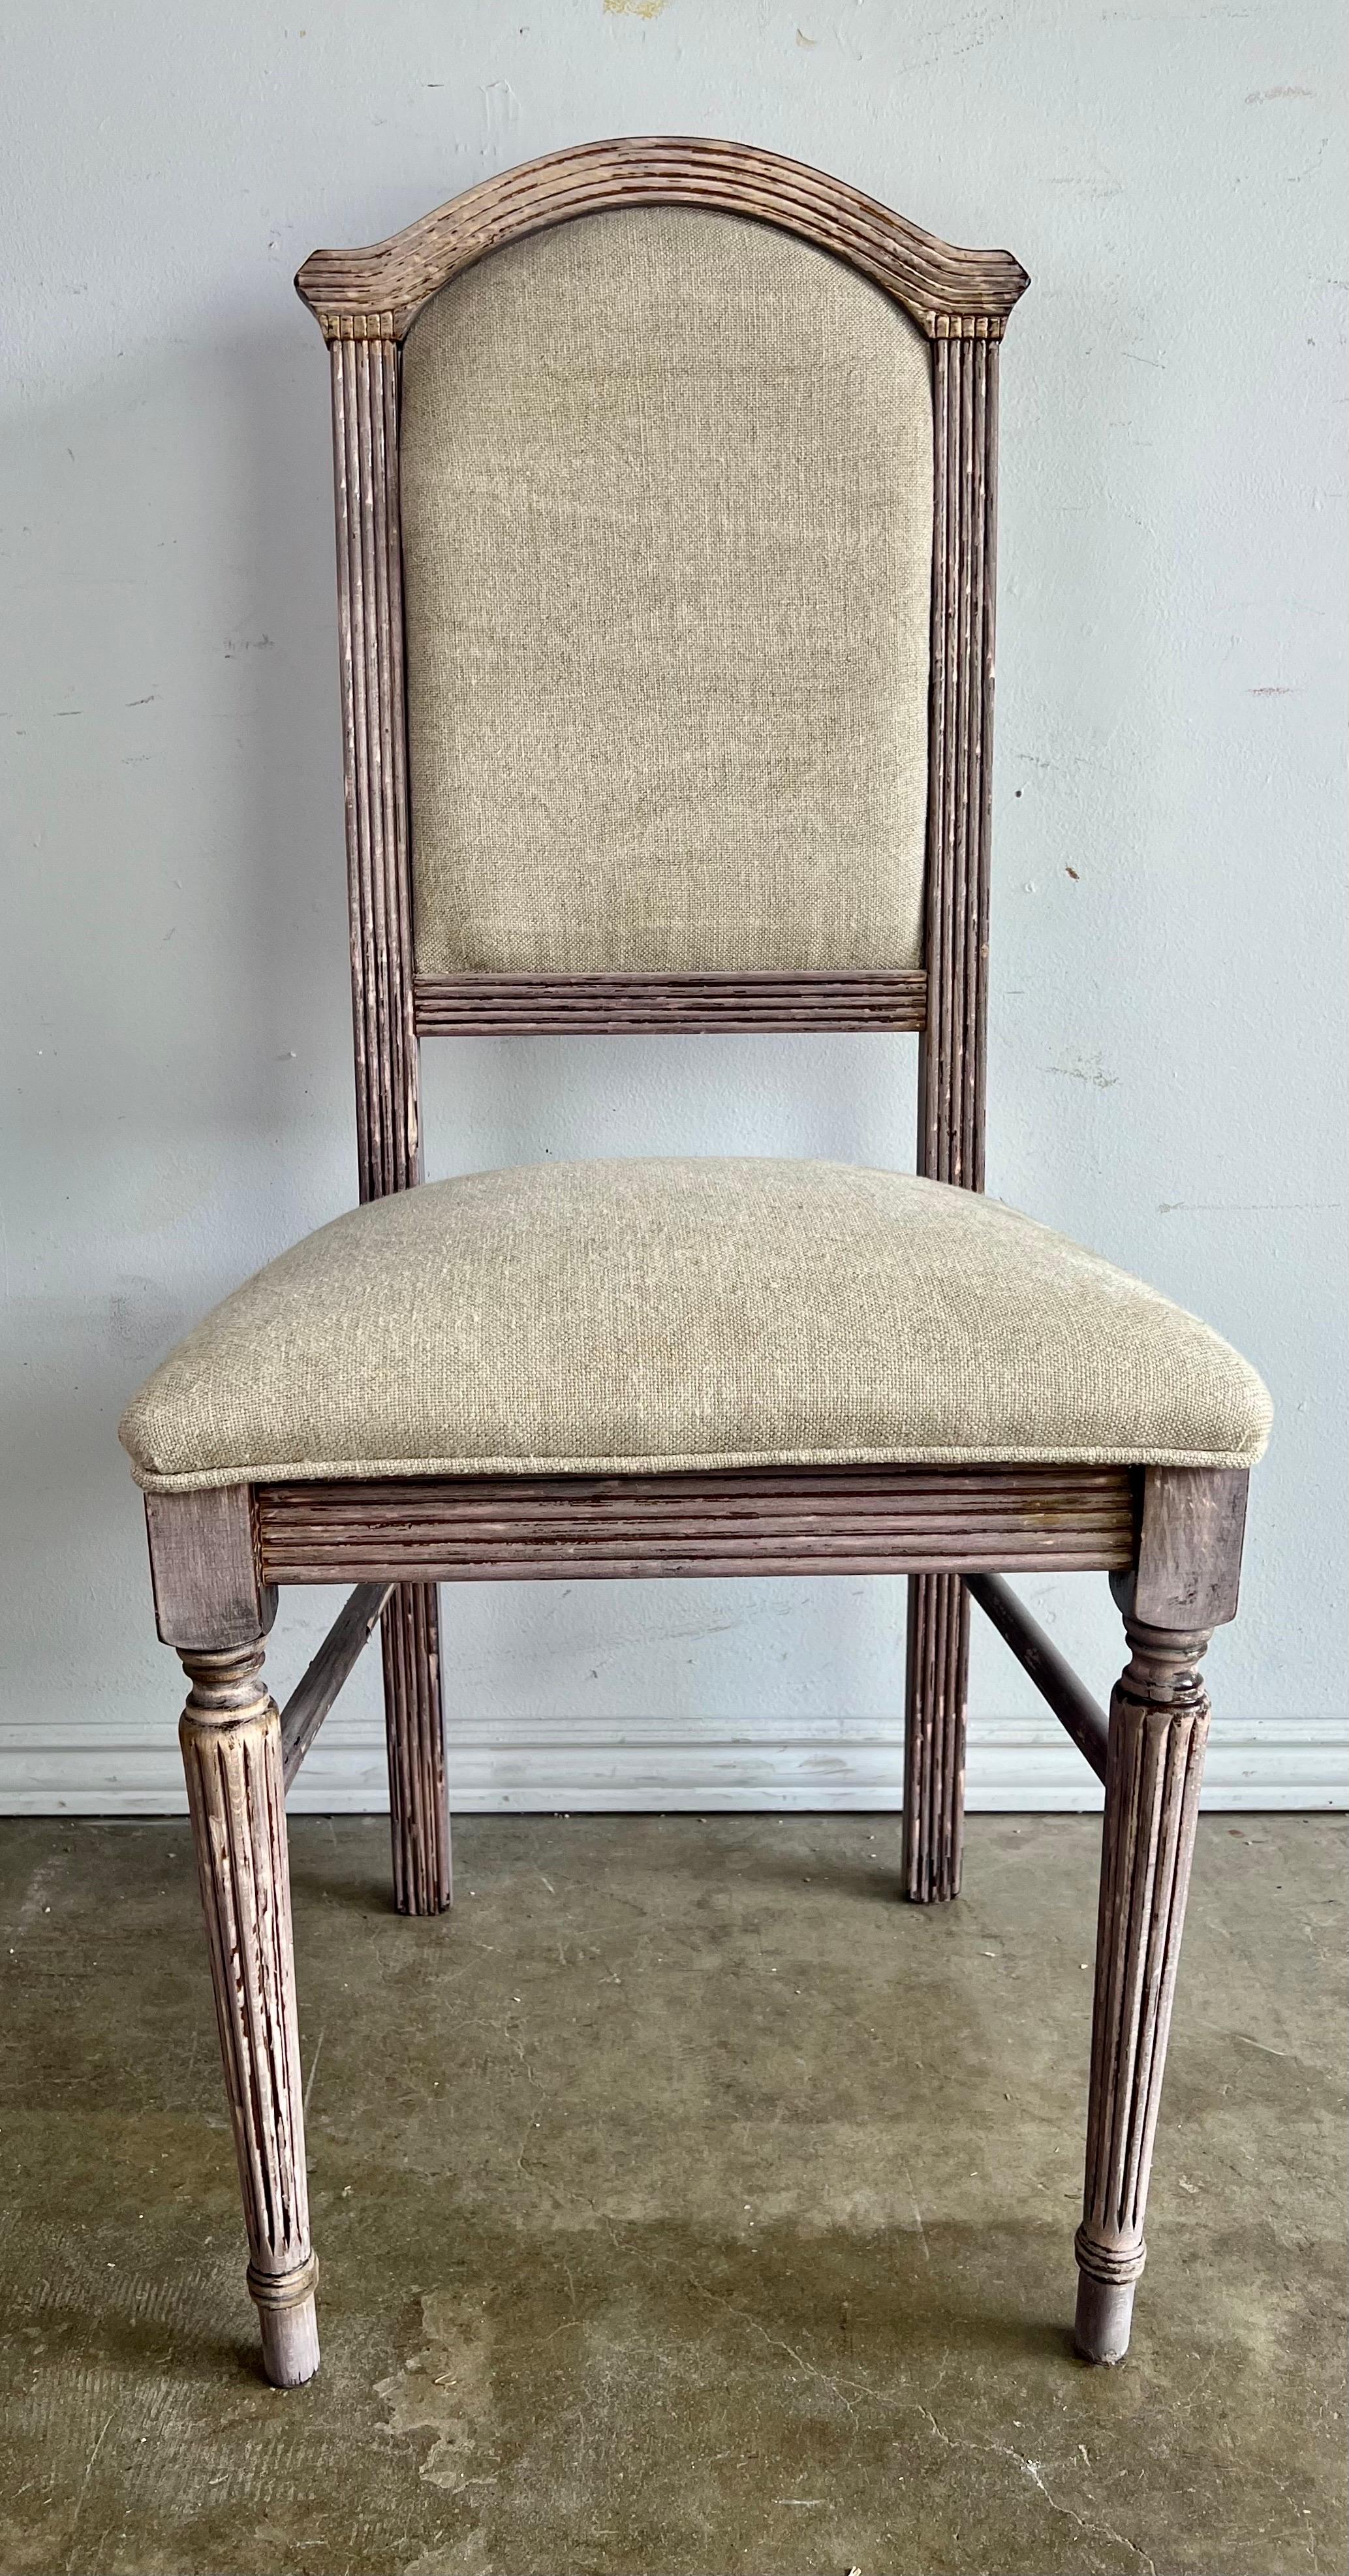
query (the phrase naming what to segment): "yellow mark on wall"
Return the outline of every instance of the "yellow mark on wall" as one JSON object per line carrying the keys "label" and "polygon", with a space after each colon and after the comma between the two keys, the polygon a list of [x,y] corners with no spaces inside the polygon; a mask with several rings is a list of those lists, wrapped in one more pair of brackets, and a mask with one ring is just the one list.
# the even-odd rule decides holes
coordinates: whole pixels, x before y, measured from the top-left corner
{"label": "yellow mark on wall", "polygon": [[656,19],[666,5],[666,0],[604,0],[605,14],[630,15],[648,21]]}

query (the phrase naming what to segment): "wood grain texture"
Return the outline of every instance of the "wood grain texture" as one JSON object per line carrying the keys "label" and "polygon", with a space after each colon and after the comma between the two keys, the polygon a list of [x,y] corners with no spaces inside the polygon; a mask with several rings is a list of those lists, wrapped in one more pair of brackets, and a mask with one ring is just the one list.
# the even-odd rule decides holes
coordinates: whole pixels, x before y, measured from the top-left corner
{"label": "wood grain texture", "polygon": [[905,1572],[916,1566],[1123,1568],[1133,1562],[1133,1485],[1128,1469],[852,1469],[615,1476],[483,1477],[293,1483],[256,1489],[259,1547],[268,1579],[287,1582],[500,1580],[724,1573]]}
{"label": "wood grain texture", "polygon": [[[918,1170],[930,1178],[976,1190],[983,1187],[995,561],[997,344],[942,335],[933,341],[934,509],[925,956],[928,990],[919,1072]],[[959,1893],[967,1697],[969,1607],[964,1587],[951,1575],[920,1576],[912,1586],[906,1689],[905,1890],[918,1902]]]}
{"label": "wood grain texture", "polygon": [[503,1035],[549,1031],[623,1033],[711,1032],[737,1029],[828,1030],[875,1028],[913,1032],[925,1026],[926,975],[919,970],[891,973],[773,975],[720,973],[572,976],[466,974],[414,979],[414,1022],[419,1035]]}
{"label": "wood grain texture", "polygon": [[384,1610],[381,1633],[395,1905],[399,1912],[432,1916],[449,1908],[453,1897],[450,1823],[444,1741],[438,1602],[434,1584],[417,1568],[418,1580],[400,1582]]}
{"label": "wood grain texture", "polygon": [[929,1177],[978,1190],[983,1187],[995,560],[997,347],[988,343],[951,341],[934,347],[934,517],[925,956],[928,982],[926,1028],[920,1054],[918,1168]]}
{"label": "wood grain texture", "polygon": [[[902,1890],[910,1902],[950,1901],[959,1894],[963,1849],[969,1632],[969,1602],[959,1574],[938,1571],[920,1560],[909,1580],[906,1652],[905,1784],[902,1854]],[[992,1555],[967,1540],[959,1551],[959,1564],[1010,1565],[1009,1555]]]}
{"label": "wood grain texture", "polygon": [[285,1787],[288,1791],[338,1694],[376,1627],[393,1587],[385,1582],[359,1586],[353,1591],[281,1712],[282,1754]]}
{"label": "wood grain texture", "polygon": [[1113,2364],[1128,2346],[1134,2285],[1145,2264],[1144,2218],[1194,1841],[1210,1708],[1197,1671],[1208,1633],[1156,1629],[1126,1618],[1131,1657],[1111,1700],[1097,1944],[1083,2218],[1074,2243],[1080,2278],[1075,2342],[1083,2358]]}
{"label": "wood grain texture", "polygon": [[1104,1781],[1107,1759],[1108,1717],[1046,1634],[999,1575],[972,1572],[964,1577],[966,1589],[1006,1642],[1096,1774]]}
{"label": "wood grain texture", "polygon": [[[390,335],[335,339],[331,353],[344,765],[360,1196],[363,1202],[416,1185],[421,1177],[418,1050],[412,992],[412,914],[401,559],[397,350]],[[438,1910],[449,1901],[450,1871],[435,1603],[398,1592],[383,1612],[382,1649],[397,1901],[402,1911]]]}
{"label": "wood grain texture", "polygon": [[338,575],[339,634],[360,1190],[362,1202],[413,1186],[421,1175],[417,1051],[412,1002],[412,936],[398,463],[397,354],[391,339],[338,342],[331,352]]}
{"label": "wood grain texture", "polygon": [[1151,1468],[1144,1477],[1139,1566],[1131,1604],[1133,1616],[1154,1625],[1211,1629],[1230,1622],[1236,1615],[1247,1503],[1248,1471]]}
{"label": "wood grain texture", "polygon": [[249,2248],[248,2286],[259,2309],[266,2374],[278,2386],[298,2385],[319,2366],[314,2296],[316,2272],[310,2240],[279,1715],[261,1680],[262,1646],[181,1656],[192,1682],[180,1733],[227,2095],[242,2189]]}
{"label": "wood grain texture", "polygon": [[653,204],[709,208],[774,224],[845,261],[896,298],[929,337],[997,336],[1029,279],[1008,252],[966,250],[944,243],[855,189],[810,167],[749,145],[703,138],[656,136],[605,140],[558,152],[488,179],[383,242],[362,249],[317,251],[300,267],[295,287],[330,341],[376,337],[402,340],[425,301],[485,254],[555,223],[606,210]]}
{"label": "wood grain texture", "polygon": [[261,1583],[256,1554],[249,1488],[237,1487],[176,1494],[143,1495],[157,1628],[161,1641],[175,1647],[249,1645],[271,1628],[276,1612],[276,1594]]}
{"label": "wood grain texture", "polygon": [[[1027,277],[1008,253],[954,249],[835,179],[754,147],[702,139],[651,137],[587,144],[492,178],[372,249],[315,252],[295,282],[332,346],[339,461],[339,551],[350,565],[344,608],[344,670],[348,671],[348,791],[363,1195],[416,1180],[416,1033],[894,1027],[923,1029],[919,1169],[939,1179],[981,1185],[991,684],[996,343]],[[395,596],[397,569],[396,345],[428,298],[483,255],[551,224],[605,209],[650,204],[702,206],[775,224],[845,261],[897,299],[933,341],[935,501],[926,975],[902,977],[426,978],[408,992],[406,800],[400,616],[380,612]],[[969,1602],[953,1576],[919,1578],[907,1699],[911,1814],[959,1840]],[[412,1606],[394,1603],[385,1616],[386,1689],[424,1699],[432,1683]],[[924,1858],[913,1845],[913,1882],[958,1889],[958,1854]],[[412,1700],[400,1718],[390,1699],[390,1740],[419,1723]],[[360,506],[364,476],[373,491],[368,535]],[[410,1777],[418,1770],[410,1738],[399,1754]]]}
{"label": "wood grain texture", "polygon": [[[650,138],[582,146],[488,181],[373,249],[315,253],[296,283],[331,343],[344,745],[361,1199],[419,1182],[418,1033],[889,1026],[920,1031],[919,1171],[958,1188],[983,1187],[998,340],[1027,278],[1007,253],[955,250],[838,182],[771,153],[698,139]],[[903,305],[932,342],[935,493],[924,972],[893,976],[413,977],[398,462],[398,345],[426,300],[484,254],[550,224],[612,207],[704,206],[778,225],[853,266]],[[273,1483],[242,1496],[156,1497],[149,1518],[162,1634],[179,1645],[193,1682],[181,1729],[225,2067],[269,2375],[289,2385],[317,2366],[285,1841],[283,1725],[261,1682],[260,1634],[278,1581],[361,1586],[288,1708],[289,1751],[303,1750],[387,1587],[382,1632],[397,1903],[407,1911],[436,1912],[450,1897],[437,1582],[713,1574],[906,1573],[910,1575],[904,1889],[919,1902],[955,1896],[960,1881],[969,1595],[978,1596],[1090,1759],[1100,1761],[1100,1712],[996,1574],[1018,1568],[1110,1569],[1125,1613],[1131,1659],[1110,1703],[1077,2344],[1090,2360],[1118,2360],[1128,2341],[1209,1715],[1197,1668],[1212,1626],[1235,1612],[1246,1479],[1163,1470],[1127,1469],[966,1467]]]}

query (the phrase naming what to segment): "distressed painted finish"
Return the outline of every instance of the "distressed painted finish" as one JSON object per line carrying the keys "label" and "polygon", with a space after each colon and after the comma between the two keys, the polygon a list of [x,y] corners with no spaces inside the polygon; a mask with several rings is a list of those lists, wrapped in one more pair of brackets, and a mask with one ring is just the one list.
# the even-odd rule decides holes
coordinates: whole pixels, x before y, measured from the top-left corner
{"label": "distressed painted finish", "polygon": [[166,1496],[145,1494],[144,1501],[157,1632],[164,1643],[178,1648],[209,1644],[214,1650],[249,1645],[271,1629],[276,1613],[276,1591],[263,1586],[259,1577],[253,1513],[248,1489],[237,1487]]}
{"label": "distressed painted finish", "polygon": [[[902,1025],[922,1031],[918,1167],[953,1187],[982,1187],[992,684],[997,341],[1024,276],[1004,255],[951,252],[835,183],[740,147],[677,142],[591,146],[493,181],[372,252],[315,254],[298,281],[332,345],[361,1196],[413,1187],[420,1178],[416,1048],[419,1030]],[[458,977],[413,983],[398,510],[397,341],[426,296],[498,243],[604,204],[705,203],[787,225],[876,278],[920,320],[933,345],[935,506],[925,970],[919,978]],[[182,1739],[268,2371],[285,2383],[316,2367],[282,1802],[288,1749],[296,1766],[391,1584],[383,1631],[397,1903],[427,1913],[449,1901],[449,1864],[435,1587],[440,1580],[905,1570],[910,1577],[904,1886],[917,1902],[955,1896],[961,1871],[969,1578],[1087,1759],[1100,1763],[1101,1712],[1002,1584],[997,1569],[1045,1564],[1113,1570],[1132,1655],[1111,1703],[1077,2339],[1085,2358],[1113,2362],[1126,2349],[1209,1715],[1196,1667],[1213,1626],[1235,1614],[1246,1477],[1123,1467],[870,1469],[587,1478],[432,1478],[260,1486],[252,1496],[160,1498],[149,1517],[160,1621],[194,1676]],[[258,1677],[272,1585],[348,1579],[359,1585],[281,1722]]]}
{"label": "distressed painted finish", "polygon": [[1134,1561],[1134,1484],[1128,1469],[1015,1467],[944,1469],[862,1467],[609,1477],[543,1476],[344,1480],[258,1487],[256,1497],[258,1560],[268,1581],[324,1583],[389,1576],[432,1581],[803,1573],[897,1573],[919,1566],[1054,1567],[1060,1570],[1125,1569]]}
{"label": "distressed painted finish", "polygon": [[295,285],[329,340],[378,336],[402,340],[425,301],[485,254],[557,222],[604,210],[652,204],[697,206],[761,220],[789,230],[844,260],[896,297],[928,336],[997,336],[1029,280],[1007,252],[967,250],[946,244],[855,189],[811,167],[751,146],[707,138],[655,136],[600,141],[555,154],[487,179],[389,239],[365,249],[316,251],[301,267]]}
{"label": "distressed painted finish", "polygon": [[412,943],[401,560],[399,525],[397,356],[392,341],[372,338],[334,343],[331,355],[340,658],[360,1195],[363,1201],[413,1186],[421,1177],[417,1047],[412,1004]]}
{"label": "distressed painted finish", "polygon": [[931,710],[925,948],[928,983],[926,1027],[920,1054],[918,1168],[931,1178],[975,1190],[983,1187],[995,573],[997,343],[940,339],[934,346],[934,520],[931,642]]}
{"label": "distressed painted finish", "polygon": [[[919,1073],[918,1170],[934,1179],[975,1190],[983,1187],[995,568],[997,342],[940,336],[934,342],[934,511],[926,922],[927,1010]],[[912,1581],[907,1663],[904,1886],[914,1901],[954,1898],[960,1886],[968,1696],[969,1604],[963,1585],[953,1576],[935,1574]]]}
{"label": "distressed painted finish", "polygon": [[1210,1634],[1152,1628],[1125,1616],[1131,1656],[1111,1701],[1096,1961],[1084,2209],[1074,2246],[1080,2274],[1075,2343],[1087,2360],[1114,2363],[1127,2351],[1135,2284],[1145,2264],[1144,2220],[1211,1711],[1197,1670]]}
{"label": "distressed painted finish", "polygon": [[904,1804],[901,1869],[903,1894],[912,1903],[952,1900],[959,1892],[963,1845],[969,1640],[968,1603],[960,1573],[930,1570],[909,1576],[907,1621]]}
{"label": "distressed painted finish", "polygon": [[848,975],[701,974],[568,976],[464,974],[414,980],[414,1015],[418,1034],[519,1034],[551,1031],[615,1033],[698,1033],[728,1029],[825,1030],[876,1028],[915,1032],[925,1025],[926,974],[918,970]]}
{"label": "distressed painted finish", "polygon": [[395,1905],[401,1913],[434,1915],[449,1908],[453,1894],[451,1837],[445,1757],[437,1593],[434,1582],[401,1582],[384,1613],[381,1633]]}
{"label": "distressed painted finish", "polygon": [[1127,2351],[1135,2284],[1145,2265],[1144,2220],[1211,1712],[1198,1668],[1214,1627],[1232,1619],[1237,1607],[1247,1491],[1246,1472],[1154,1469],[1144,1475],[1137,1559],[1131,1571],[1111,1577],[1132,1652],[1111,1700],[1095,1980],[1084,2211],[1075,2246],[1080,2275],[1075,2341],[1084,2359],[1113,2364]]}
{"label": "distressed painted finish", "polygon": [[249,2250],[248,2287],[260,2313],[264,2368],[275,2386],[298,2386],[318,2369],[314,2263],[309,2232],[300,2051],[294,1977],[280,1718],[261,1678],[262,1643],[249,1647],[181,1653],[191,1684],[180,1733],[228,2101],[240,2177]]}
{"label": "distressed painted finish", "polygon": [[[412,926],[398,461],[398,358],[392,337],[337,338],[331,349],[341,686],[360,1198],[362,1202],[416,1185],[421,1176],[418,1049],[412,990]],[[450,1825],[445,1780],[437,1604],[432,1594],[398,1588],[383,1613],[382,1644],[395,1892],[401,1911],[441,1912],[451,1899]]]}
{"label": "distressed painted finish", "polygon": [[[982,1185],[997,348],[1008,314],[1028,280],[1007,252],[972,252],[944,244],[843,183],[774,154],[715,140],[655,137],[585,145],[490,179],[385,242],[360,251],[316,251],[295,280],[332,349],[339,488],[339,551],[352,565],[343,598],[358,1080],[372,1155],[384,1150],[389,1177],[369,1187],[403,1187],[416,1178],[416,1033],[897,1026],[925,1030],[920,1077],[919,1170],[972,1188]],[[385,614],[397,591],[397,345],[426,301],[476,260],[547,225],[598,211],[646,204],[703,206],[776,224],[844,260],[896,298],[933,343],[935,493],[926,955],[924,977],[573,978],[462,976],[411,982],[408,955],[407,813],[400,616]],[[968,1599],[957,1577],[938,1574],[915,1580],[907,1662],[905,1890],[921,1901],[959,1891],[968,1658]],[[444,1768],[423,1755],[439,1672],[434,1601],[418,1611],[400,1590],[385,1615],[385,1681],[395,1837],[446,1850],[436,1901],[448,1901],[448,1819],[422,1810]],[[388,932],[372,946],[360,906],[383,902]],[[357,650],[356,635],[386,640],[382,666]],[[373,534],[365,539],[361,476],[373,488]],[[408,1883],[417,1875],[408,1850],[394,1865]],[[404,1825],[399,1779],[415,1801]]]}

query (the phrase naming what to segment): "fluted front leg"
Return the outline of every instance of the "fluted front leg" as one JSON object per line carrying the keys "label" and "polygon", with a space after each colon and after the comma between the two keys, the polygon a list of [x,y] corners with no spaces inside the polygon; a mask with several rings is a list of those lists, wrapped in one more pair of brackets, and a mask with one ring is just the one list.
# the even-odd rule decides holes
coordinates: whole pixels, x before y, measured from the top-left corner
{"label": "fluted front leg", "polygon": [[1210,1712],[1198,1667],[1211,1632],[1146,1626],[1125,1611],[1131,1658],[1111,1700],[1096,1964],[1084,2210],[1075,2245],[1079,2279],[1075,2340],[1080,2356],[1094,2362],[1117,2363],[1128,2348],[1135,2284],[1145,2265],[1144,2218],[1196,1826],[1200,1785]]}
{"label": "fluted front leg", "polygon": [[903,1858],[904,1894],[913,1903],[952,1899],[959,1894],[963,1846],[966,1719],[969,1643],[969,1600],[960,1576],[930,1573],[909,1579]]}
{"label": "fluted front leg", "polygon": [[276,2386],[296,2386],[313,2376],[319,2360],[314,2293],[317,2269],[310,2244],[279,1714],[261,1679],[261,1643],[226,1652],[179,1651],[192,1684],[180,1731],[228,2099],[241,2180],[249,2248],[248,2287],[260,2313],[264,2369]]}

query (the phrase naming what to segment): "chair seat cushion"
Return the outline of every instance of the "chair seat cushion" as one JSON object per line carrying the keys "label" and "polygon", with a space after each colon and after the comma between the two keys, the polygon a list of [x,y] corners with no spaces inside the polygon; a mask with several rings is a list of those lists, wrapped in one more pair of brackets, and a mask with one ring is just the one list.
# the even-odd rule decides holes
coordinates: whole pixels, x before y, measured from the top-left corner
{"label": "chair seat cushion", "polygon": [[161,1365],[127,1410],[120,1431],[140,1484],[157,1492],[283,1478],[664,1469],[795,1464],[1018,1462],[1249,1464],[1266,1443],[1270,1402],[1257,1375],[1217,1334],[1146,1286],[1000,1202],[910,1175],[817,1162],[720,1158],[585,1162],[483,1172],[365,1205],[307,1237],[229,1296]]}

